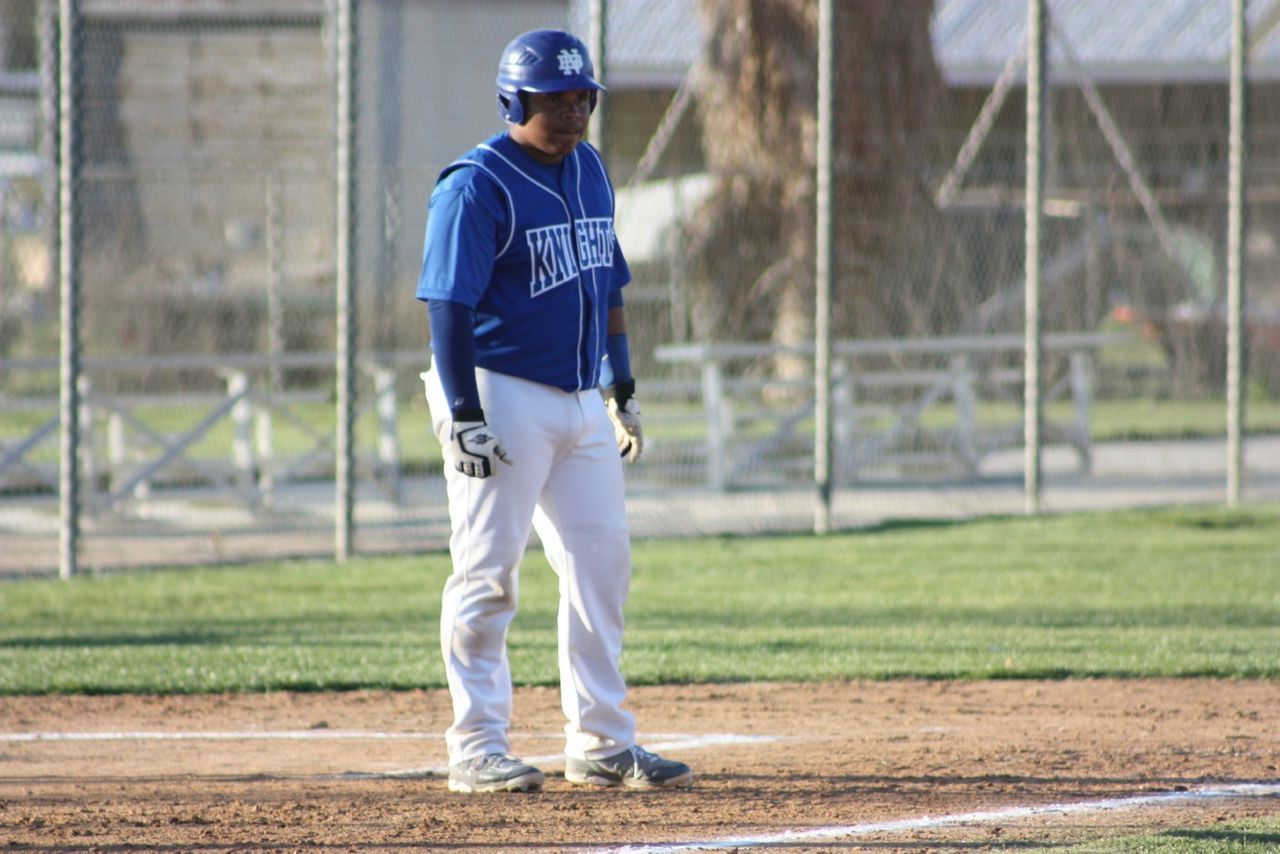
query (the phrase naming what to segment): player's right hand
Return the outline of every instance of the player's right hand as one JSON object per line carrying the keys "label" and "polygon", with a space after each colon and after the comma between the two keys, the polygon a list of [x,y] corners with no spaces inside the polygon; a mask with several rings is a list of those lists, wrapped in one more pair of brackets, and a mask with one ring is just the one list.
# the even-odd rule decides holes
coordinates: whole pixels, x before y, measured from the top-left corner
{"label": "player's right hand", "polygon": [[499,460],[508,465],[512,464],[499,439],[485,421],[454,421],[451,428],[451,445],[455,468],[465,475],[477,478],[486,478],[492,475],[496,469],[495,460]]}

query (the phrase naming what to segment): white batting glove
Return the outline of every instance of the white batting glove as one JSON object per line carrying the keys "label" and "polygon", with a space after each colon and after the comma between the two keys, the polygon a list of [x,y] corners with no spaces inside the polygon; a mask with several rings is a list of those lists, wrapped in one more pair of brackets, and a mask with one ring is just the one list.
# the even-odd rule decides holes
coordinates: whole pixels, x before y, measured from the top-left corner
{"label": "white batting glove", "polygon": [[465,475],[482,479],[491,476],[496,470],[495,459],[511,466],[512,461],[503,448],[500,440],[484,420],[478,421],[455,421],[452,425],[450,438],[453,460],[456,469]]}
{"label": "white batting glove", "polygon": [[639,403],[634,397],[615,397],[609,397],[606,403],[608,414],[613,424],[615,437],[621,455],[630,462],[635,463],[641,455],[643,444]]}

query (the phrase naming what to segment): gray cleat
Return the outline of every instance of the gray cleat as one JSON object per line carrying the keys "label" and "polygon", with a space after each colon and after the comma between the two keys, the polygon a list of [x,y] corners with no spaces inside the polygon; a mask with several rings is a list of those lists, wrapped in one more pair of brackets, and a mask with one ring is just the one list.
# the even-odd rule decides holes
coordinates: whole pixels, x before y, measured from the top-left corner
{"label": "gray cleat", "polygon": [[665,759],[638,746],[634,746],[615,755],[597,760],[566,758],[565,777],[568,782],[581,785],[613,786],[620,785],[635,788],[685,787],[693,784],[693,773],[689,766],[677,761]]}
{"label": "gray cleat", "polygon": [[481,793],[505,791],[535,791],[541,789],[545,778],[541,771],[505,753],[491,753],[458,763],[450,767],[448,787],[450,791],[464,793]]}

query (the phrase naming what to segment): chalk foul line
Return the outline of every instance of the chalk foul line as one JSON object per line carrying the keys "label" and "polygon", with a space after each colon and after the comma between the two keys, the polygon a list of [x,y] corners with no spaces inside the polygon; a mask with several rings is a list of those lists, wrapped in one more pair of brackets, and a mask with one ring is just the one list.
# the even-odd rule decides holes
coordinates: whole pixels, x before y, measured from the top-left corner
{"label": "chalk foul line", "polygon": [[[0,733],[0,743],[38,743],[128,741],[264,741],[277,740],[292,741],[363,740],[428,740],[443,741],[444,733],[415,731],[399,732],[330,729],[319,727],[302,730],[186,731],[120,731]],[[649,733],[641,736],[641,741],[647,748],[655,751],[674,750],[692,750],[710,747],[768,743],[782,740],[780,736],[724,733],[695,734],[675,733]],[[448,775],[448,765],[433,766],[374,772],[347,772],[339,776],[344,779],[360,779],[438,777]],[[522,757],[529,763],[547,767],[556,767],[563,764],[563,753]],[[551,735],[529,733],[518,735],[523,738],[563,738],[563,734]]]}
{"label": "chalk foul line", "polygon": [[773,846],[850,837],[946,828],[952,826],[1008,822],[1043,816],[1071,815],[1210,801],[1220,799],[1280,796],[1280,781],[1274,782],[1247,783],[1144,795],[1035,806],[1023,806],[987,811],[799,830],[782,831],[778,833],[671,844],[634,845],[600,850],[624,854],[673,854],[690,851]]}
{"label": "chalk foul line", "polygon": [[103,741],[189,741],[211,740],[215,741],[258,740],[355,740],[442,739],[444,733],[416,732],[386,732],[317,728],[302,730],[252,731],[198,731],[176,732],[156,731],[0,733],[0,742],[80,742]]}

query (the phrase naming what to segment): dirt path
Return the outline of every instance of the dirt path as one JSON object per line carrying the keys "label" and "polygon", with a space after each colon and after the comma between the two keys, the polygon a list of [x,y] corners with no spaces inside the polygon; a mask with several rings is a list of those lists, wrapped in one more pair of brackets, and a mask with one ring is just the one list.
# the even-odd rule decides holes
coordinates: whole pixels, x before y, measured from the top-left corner
{"label": "dirt path", "polygon": [[1101,801],[1155,793],[1188,792],[1188,798],[1117,809],[928,824],[799,841],[780,850],[955,850],[1085,840],[1150,828],[1179,827],[1209,833],[1222,821],[1258,815],[1280,818],[1279,796],[1202,798],[1194,793],[1235,783],[1280,781],[1280,683],[1256,681],[921,682],[684,686],[634,689],[631,701],[645,740],[694,765],[698,783],[689,791],[648,793],[576,789],[560,777],[558,697],[550,688],[519,690],[512,749],[540,761],[549,775],[546,790],[535,794],[467,797],[449,794],[436,772],[446,763],[440,734],[448,723],[449,701],[443,692],[227,695],[186,697],[0,697],[0,848],[4,851],[235,851],[588,850],[646,843],[690,843],[739,838],[762,840],[787,831],[813,831],[1042,805]]}

